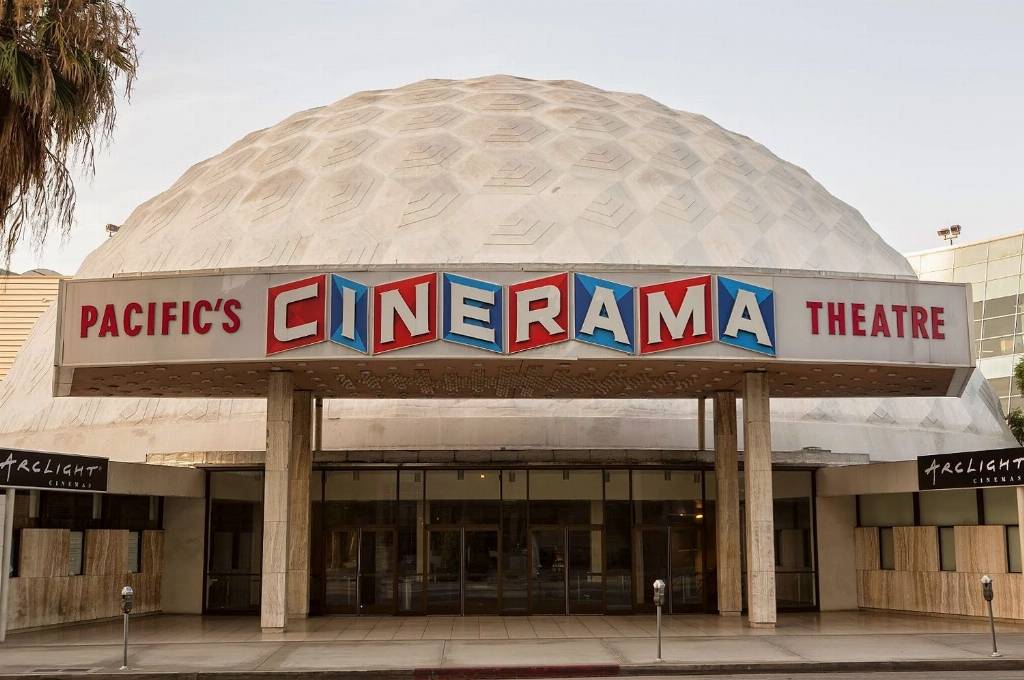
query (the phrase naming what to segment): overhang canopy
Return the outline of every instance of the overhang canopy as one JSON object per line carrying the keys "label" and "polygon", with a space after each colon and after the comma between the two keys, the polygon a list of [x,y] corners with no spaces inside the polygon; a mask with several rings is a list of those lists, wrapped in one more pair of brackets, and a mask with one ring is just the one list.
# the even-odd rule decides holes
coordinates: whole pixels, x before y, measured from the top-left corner
{"label": "overhang canopy", "polygon": [[258,397],[265,395],[268,370],[293,370],[296,386],[328,398],[465,397],[534,398],[638,398],[693,397],[738,387],[742,372],[767,371],[773,397],[959,396],[973,368],[969,288],[962,284],[924,282],[894,277],[862,277],[762,269],[706,270],[634,266],[541,267],[528,265],[339,269],[329,268],[283,268],[138,275],[62,282],[54,393],[58,396]]}

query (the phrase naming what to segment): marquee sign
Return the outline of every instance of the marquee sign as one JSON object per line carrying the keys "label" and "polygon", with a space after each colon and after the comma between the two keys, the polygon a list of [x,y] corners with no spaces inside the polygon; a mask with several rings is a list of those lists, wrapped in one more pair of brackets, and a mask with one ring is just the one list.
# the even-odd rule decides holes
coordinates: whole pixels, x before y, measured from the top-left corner
{"label": "marquee sign", "polygon": [[[60,297],[60,336],[57,349],[58,380],[70,385],[69,371],[89,367],[255,362],[471,359],[480,363],[515,359],[568,360],[801,362],[818,366],[830,363],[971,369],[969,291],[965,285],[889,278],[837,277],[740,270],[709,272],[625,267],[576,271],[513,269],[382,270],[343,271],[255,270],[209,274],[159,275],[63,282]],[[942,379],[958,390],[966,378],[947,372]]]}
{"label": "marquee sign", "polygon": [[1024,486],[1024,448],[1001,449],[960,453],[919,456],[917,460],[919,489],[923,490],[974,488],[1001,486]]}
{"label": "marquee sign", "polygon": [[9,449],[0,449],[0,488],[4,487],[74,491],[103,492],[107,490],[108,470],[108,460],[103,458]]}

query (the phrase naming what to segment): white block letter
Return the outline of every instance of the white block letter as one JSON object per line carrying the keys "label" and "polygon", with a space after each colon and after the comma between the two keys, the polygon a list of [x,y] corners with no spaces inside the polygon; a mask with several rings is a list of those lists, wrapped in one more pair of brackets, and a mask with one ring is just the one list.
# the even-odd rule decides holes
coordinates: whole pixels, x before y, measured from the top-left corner
{"label": "white block letter", "polygon": [[429,332],[429,300],[430,282],[423,282],[416,285],[415,290],[415,312],[408,307],[399,290],[389,290],[380,295],[381,333],[380,342],[387,343],[394,341],[394,328],[396,315],[399,317],[412,336],[418,336]]}
{"label": "white block letter", "polygon": [[274,300],[274,319],[273,330],[276,341],[286,342],[313,335],[317,332],[317,322],[313,321],[291,327],[287,325],[287,308],[290,304],[317,297],[318,283],[311,284],[282,292]]}
{"label": "white block letter", "polygon": [[736,301],[725,330],[725,335],[737,338],[739,331],[748,331],[755,335],[757,343],[766,347],[773,347],[755,295],[751,290],[738,289],[736,297]]}
{"label": "white block letter", "polygon": [[623,344],[629,344],[627,332],[612,289],[597,286],[580,329],[581,334],[593,335],[596,329],[602,329],[612,332],[616,342]]}
{"label": "white block letter", "polygon": [[[561,309],[560,291],[556,286],[548,285],[519,292],[517,296],[517,315],[516,342],[523,342],[529,339],[530,326],[534,323],[541,323],[547,332],[552,335],[564,332],[555,320]],[[531,302],[546,300],[546,305],[537,309],[530,309]]]}
{"label": "white block letter", "polygon": [[677,314],[673,311],[664,291],[655,292],[648,294],[648,343],[653,344],[661,342],[661,324],[663,320],[672,339],[678,340],[683,337],[687,323],[693,321],[693,334],[698,336],[706,333],[705,284],[688,287]]}
{"label": "white block letter", "polygon": [[450,286],[451,296],[450,303],[450,316],[451,332],[462,336],[476,339],[490,343],[495,343],[495,328],[468,323],[468,319],[490,324],[490,309],[468,304],[467,299],[493,306],[495,301],[495,295],[493,291],[452,282]]}

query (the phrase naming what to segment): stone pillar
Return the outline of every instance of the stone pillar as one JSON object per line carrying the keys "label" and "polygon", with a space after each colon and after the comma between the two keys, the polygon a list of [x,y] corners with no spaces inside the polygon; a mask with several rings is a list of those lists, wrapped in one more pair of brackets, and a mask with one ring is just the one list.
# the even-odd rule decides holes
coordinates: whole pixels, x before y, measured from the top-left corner
{"label": "stone pillar", "polygon": [[706,446],[706,401],[704,397],[700,397],[697,401],[698,408],[697,413],[697,451],[704,451]]}
{"label": "stone pillar", "polygon": [[309,612],[310,541],[310,481],[312,461],[312,394],[307,391],[294,391],[292,406],[291,441],[288,475],[289,482],[288,541],[288,594],[287,611],[289,617],[307,617]]}
{"label": "stone pillar", "polygon": [[287,623],[289,490],[289,461],[291,456],[293,405],[292,373],[272,370],[269,374],[266,416],[266,436],[263,539],[261,593],[261,626],[264,630],[283,631]]}
{"label": "stone pillar", "polygon": [[1024,487],[1018,486],[1016,489],[1017,507],[1018,519],[1018,537],[1020,544],[1022,559],[1024,559]]}
{"label": "stone pillar", "polygon": [[714,393],[713,410],[716,489],[716,540],[717,550],[716,563],[718,590],[718,608],[721,616],[735,616],[741,614],[742,606],[741,561],[740,542],[741,537],[738,480],[737,427],[736,396],[734,392],[723,392]]}
{"label": "stone pillar", "polygon": [[10,586],[9,567],[11,559],[13,536],[13,525],[15,505],[15,489],[7,489],[0,504],[0,642],[5,641],[8,623],[8,605],[10,598]]}
{"label": "stone pillar", "polygon": [[747,584],[748,623],[754,627],[774,627],[776,620],[776,601],[772,475],[771,455],[770,406],[767,377],[765,372],[749,372],[743,376],[744,451]]}

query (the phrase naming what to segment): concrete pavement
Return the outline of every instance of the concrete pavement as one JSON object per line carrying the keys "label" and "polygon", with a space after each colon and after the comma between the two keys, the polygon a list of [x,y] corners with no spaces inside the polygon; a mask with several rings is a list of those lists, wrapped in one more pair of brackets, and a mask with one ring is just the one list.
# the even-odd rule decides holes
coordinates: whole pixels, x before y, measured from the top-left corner
{"label": "concrete pavement", "polygon": [[[152,616],[133,620],[130,667],[138,672],[183,673],[258,673],[270,675],[364,674],[397,677],[545,677],[549,676],[781,671],[792,672],[916,669],[936,671],[1024,670],[1024,625],[999,623],[1002,659],[991,659],[987,623],[970,620],[857,612],[783,615],[776,630],[750,629],[738,619],[697,616],[666,616],[662,663],[656,663],[652,617],[524,617],[314,618],[297,622],[284,634],[262,634],[253,617]],[[0,674],[32,674],[38,676],[76,672],[95,674],[117,670],[121,663],[120,625],[114,621],[14,634],[0,648]]]}

